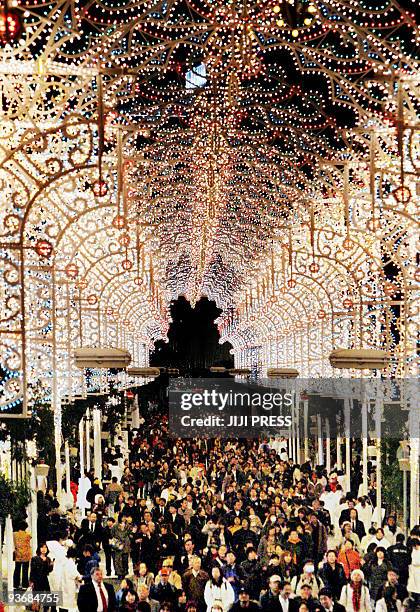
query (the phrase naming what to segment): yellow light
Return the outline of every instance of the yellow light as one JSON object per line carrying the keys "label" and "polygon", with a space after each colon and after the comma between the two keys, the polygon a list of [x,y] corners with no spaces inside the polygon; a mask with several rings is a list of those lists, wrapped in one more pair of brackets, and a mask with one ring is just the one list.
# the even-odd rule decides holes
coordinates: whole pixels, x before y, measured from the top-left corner
{"label": "yellow light", "polygon": [[316,9],[315,5],[311,4],[308,8],[308,12],[313,14],[314,13],[315,13],[317,9]]}
{"label": "yellow light", "polygon": [[279,27],[283,27],[284,25],[284,20],[282,19],[278,19],[280,20],[276,20],[278,21],[276,22]]}
{"label": "yellow light", "polygon": [[281,9],[280,10],[280,6],[277,5],[273,7],[273,12],[277,14],[278,13],[279,13]]}
{"label": "yellow light", "polygon": [[312,23],[312,19],[307,17],[307,18],[304,19],[304,24],[308,26]]}
{"label": "yellow light", "polygon": [[291,35],[292,33],[292,37],[297,37],[299,35],[299,31],[297,29],[293,29],[295,30],[292,30]]}

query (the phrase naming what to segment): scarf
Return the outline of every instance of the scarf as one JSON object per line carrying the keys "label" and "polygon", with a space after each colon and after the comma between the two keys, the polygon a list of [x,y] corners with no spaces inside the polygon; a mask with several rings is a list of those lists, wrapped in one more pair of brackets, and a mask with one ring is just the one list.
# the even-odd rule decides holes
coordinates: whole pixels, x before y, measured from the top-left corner
{"label": "scarf", "polygon": [[361,605],[362,582],[354,583],[356,582],[351,581],[351,587],[353,591],[352,598],[352,602],[355,612],[359,612]]}

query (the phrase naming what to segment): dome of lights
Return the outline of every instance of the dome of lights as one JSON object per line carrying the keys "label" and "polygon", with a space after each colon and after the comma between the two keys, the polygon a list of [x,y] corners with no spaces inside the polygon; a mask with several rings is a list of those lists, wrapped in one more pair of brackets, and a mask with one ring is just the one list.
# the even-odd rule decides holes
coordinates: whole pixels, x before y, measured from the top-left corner
{"label": "dome of lights", "polygon": [[[193,305],[204,295],[223,310],[218,320],[221,342],[230,341],[238,368],[293,367],[308,377],[334,374],[327,357],[334,348],[386,347],[392,357],[385,374],[401,376],[415,373],[418,282],[416,199],[419,193],[418,75],[414,50],[417,31],[410,2],[354,0],[139,0],[74,1],[8,0],[0,13],[0,78],[2,99],[0,124],[1,334],[2,409],[6,412],[21,404],[31,406],[33,380],[52,403],[88,393],[86,378],[74,365],[73,352],[78,347],[120,347],[130,351],[133,367],[147,367],[150,347],[168,333],[170,301],[183,294]],[[95,386],[106,388],[107,378],[94,372]]]}

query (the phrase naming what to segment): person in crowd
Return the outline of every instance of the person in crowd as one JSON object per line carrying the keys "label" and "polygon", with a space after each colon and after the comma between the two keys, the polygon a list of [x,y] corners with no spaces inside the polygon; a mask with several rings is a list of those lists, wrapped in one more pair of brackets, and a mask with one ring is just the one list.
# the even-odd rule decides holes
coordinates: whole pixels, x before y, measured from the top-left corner
{"label": "person in crowd", "polygon": [[351,539],[345,540],[340,549],[338,556],[338,561],[343,567],[346,579],[348,580],[353,570],[361,568],[361,557],[358,551],[354,547],[353,541]]}
{"label": "person in crowd", "polygon": [[79,612],[116,612],[116,605],[115,592],[113,586],[103,581],[103,575],[102,570],[98,567],[94,567],[91,572],[91,579],[82,584],[79,591],[77,599],[77,605]]}
{"label": "person in crowd", "polygon": [[29,581],[33,591],[38,592],[50,592],[49,575],[53,570],[53,563],[49,556],[49,552],[46,543],[41,543],[36,550],[36,555],[31,559]]}
{"label": "person in crowd", "polygon": [[221,604],[223,612],[227,612],[232,604],[234,603],[235,597],[234,591],[230,583],[224,577],[219,567],[214,566],[211,571],[211,575],[205,586],[204,599],[207,606],[207,612],[211,612],[210,611],[214,603],[217,602]]}
{"label": "person in crowd", "polygon": [[67,551],[66,558],[63,564],[59,589],[62,595],[62,604],[59,608],[70,612],[76,612],[77,608],[77,596],[83,577],[78,571],[76,562],[77,552],[76,547],[70,547]]}
{"label": "person in crowd", "polygon": [[387,579],[387,574],[393,568],[387,558],[385,548],[378,546],[375,551],[375,555],[372,560],[364,565],[364,571],[368,580],[370,593],[372,600],[376,601],[378,591],[382,584],[384,584]]}
{"label": "person in crowd", "polygon": [[260,612],[260,607],[256,601],[251,600],[249,592],[243,588],[238,592],[238,600],[232,604],[229,612]]}
{"label": "person in crowd", "polygon": [[139,601],[139,597],[137,593],[134,589],[128,589],[124,594],[121,601],[119,608],[118,607],[119,612],[137,612],[138,608]]}
{"label": "person in crowd", "polygon": [[15,566],[13,576],[13,583],[14,589],[27,588],[29,584],[28,576],[29,572],[29,564],[31,560],[31,535],[27,532],[28,525],[23,521],[13,533],[14,547],[14,556]]}
{"label": "person in crowd", "polygon": [[313,560],[307,560],[304,564],[303,571],[300,576],[295,576],[291,582],[292,588],[295,594],[299,593],[303,585],[310,585],[311,589],[312,596],[317,599],[319,591],[324,585],[323,580],[319,576],[315,575],[315,566]]}
{"label": "person in crowd", "polygon": [[333,600],[335,599],[333,593],[330,589],[324,587],[320,590],[319,595],[319,600],[322,606],[323,612],[346,612],[345,607],[341,604]]}
{"label": "person in crowd", "polygon": [[158,580],[157,584],[153,584],[150,589],[150,596],[161,603],[166,602],[173,604],[175,603],[177,596],[177,589],[169,582],[170,570],[166,567],[161,569],[158,575]]}
{"label": "person in crowd", "polygon": [[388,586],[384,588],[383,596],[376,603],[375,612],[401,612],[402,608],[402,602],[398,598],[397,589],[392,586]]}
{"label": "person in crowd", "polygon": [[269,580],[269,586],[268,590],[261,595],[259,603],[263,612],[278,612],[279,608],[279,598],[281,590],[281,577],[278,575],[272,575]]}
{"label": "person in crowd", "polygon": [[159,607],[160,605],[158,601],[151,598],[150,595],[150,590],[145,584],[139,585],[138,591],[139,599],[138,610],[142,612],[158,612]]}
{"label": "person in crowd", "polygon": [[403,535],[401,528],[397,524],[397,520],[395,515],[392,514],[387,517],[384,528],[384,536],[391,546],[395,545],[397,535]]}
{"label": "person in crowd", "polygon": [[[149,588],[154,584],[155,580],[154,573],[150,572],[145,562],[140,562],[134,569],[134,574],[133,583],[135,588],[139,593],[140,586],[145,585]],[[158,581],[158,574],[156,577],[156,581]]]}
{"label": "person in crowd", "polygon": [[387,580],[379,588],[376,597],[377,600],[383,598],[384,589],[389,586],[394,587],[397,591],[397,599],[403,602],[407,599],[408,595],[408,591],[406,587],[399,582],[399,577],[397,572],[393,568],[387,572]]}
{"label": "person in crowd", "polygon": [[115,563],[114,559],[115,557],[114,550],[110,542],[113,537],[113,529],[115,525],[115,519],[112,517],[107,517],[105,525],[102,530],[102,546],[105,557],[106,572],[106,576],[110,577],[112,573],[112,567]]}
{"label": "person in crowd", "polygon": [[372,612],[371,599],[368,587],[364,585],[364,573],[359,568],[352,571],[349,584],[345,585],[342,590],[339,603],[342,604],[347,612]]}
{"label": "person in crowd", "polygon": [[409,548],[405,544],[405,535],[399,532],[396,536],[396,543],[387,549],[389,559],[393,567],[397,572],[399,576],[399,582],[402,584],[407,585],[408,577],[408,570],[411,559]]}
{"label": "person in crowd", "polygon": [[120,580],[124,578],[128,573],[128,561],[130,549],[130,526],[124,517],[120,517],[112,529],[110,543],[114,552],[114,560],[115,572]]}
{"label": "person in crowd", "polygon": [[82,556],[79,562],[78,569],[82,575],[84,580],[86,581],[90,580],[91,573],[94,568],[99,567],[100,562],[100,558],[98,554],[91,545],[86,544],[83,550]]}
{"label": "person in crowd", "polygon": [[332,593],[334,599],[339,599],[342,589],[350,575],[346,576],[343,566],[337,558],[337,554],[335,550],[329,550],[326,556],[326,560],[319,571],[319,575],[323,582],[325,587]]}
{"label": "person in crowd", "polygon": [[126,592],[130,591],[128,590],[133,590],[134,586],[133,582],[128,578],[123,578],[120,583],[119,588],[116,592],[115,596],[116,602],[116,607],[118,611],[121,607],[121,603]]}
{"label": "person in crowd", "polygon": [[194,602],[199,610],[203,610],[204,606],[204,593],[206,585],[209,579],[209,575],[205,571],[201,569],[201,557],[195,556],[192,561],[191,568],[187,569],[185,573],[182,576],[182,584],[188,600]]}
{"label": "person in crowd", "polygon": [[407,586],[407,588],[413,601],[415,606],[420,606],[420,539],[412,538],[411,547],[412,545],[411,559],[411,563],[409,567],[409,576]]}

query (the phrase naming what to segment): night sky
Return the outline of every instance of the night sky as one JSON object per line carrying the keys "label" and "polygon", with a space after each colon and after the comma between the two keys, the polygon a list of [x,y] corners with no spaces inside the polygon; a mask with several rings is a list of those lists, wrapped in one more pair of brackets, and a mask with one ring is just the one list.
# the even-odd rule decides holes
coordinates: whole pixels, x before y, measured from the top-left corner
{"label": "night sky", "polygon": [[171,314],[172,322],[168,333],[169,343],[159,341],[155,343],[155,350],[150,356],[150,366],[158,366],[179,368],[181,374],[190,374],[194,376],[204,374],[203,370],[215,365],[229,367],[233,367],[233,357],[229,353],[231,345],[227,343],[219,345],[219,334],[214,320],[220,315],[221,310],[216,307],[215,303],[203,297],[193,309],[190,304],[183,296],[171,303]]}

